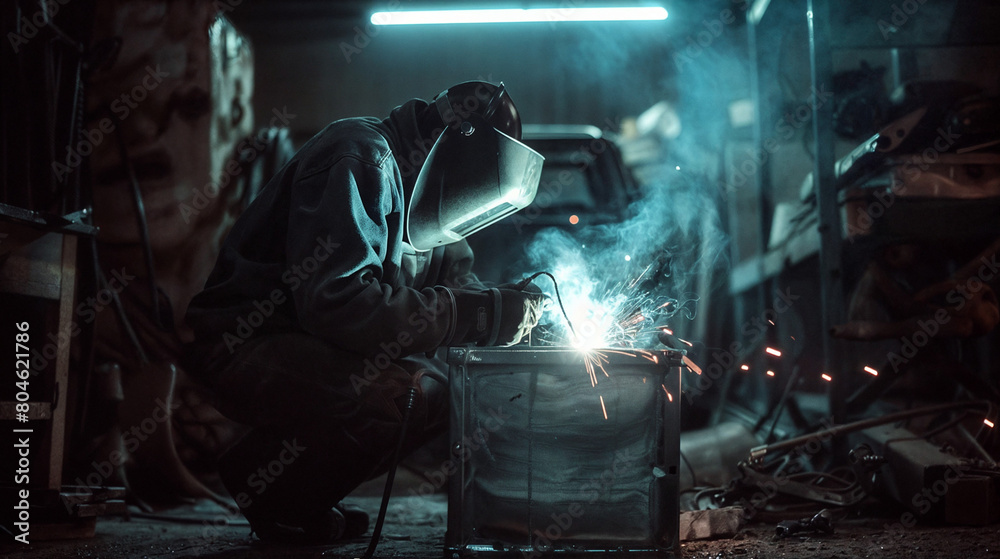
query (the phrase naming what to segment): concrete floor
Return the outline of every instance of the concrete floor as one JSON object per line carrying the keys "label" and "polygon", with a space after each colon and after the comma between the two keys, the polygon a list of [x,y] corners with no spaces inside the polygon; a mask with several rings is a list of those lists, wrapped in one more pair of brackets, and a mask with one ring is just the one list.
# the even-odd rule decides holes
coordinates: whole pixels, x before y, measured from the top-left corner
{"label": "concrete floor", "polygon": [[[128,521],[117,517],[99,520],[95,537],[83,540],[56,542],[37,542],[27,546],[0,546],[0,556],[12,559],[71,558],[131,559],[193,557],[216,559],[261,558],[320,558],[327,559],[360,557],[367,548],[368,538],[346,541],[339,545],[295,548],[266,545],[249,537],[249,528],[242,518],[231,519],[213,503],[166,513],[162,519],[135,517]],[[889,519],[855,519],[838,522],[835,534],[773,540],[774,524],[751,523],[732,539],[683,543],[681,549],[682,557],[721,559],[819,558],[826,559],[869,558],[901,559],[906,558],[946,559],[1000,558],[1000,525],[976,528],[958,527],[916,527],[902,531],[888,531],[884,529]],[[413,497],[403,495],[393,498],[377,556],[404,559],[428,559],[442,557],[447,508],[444,496]],[[376,515],[380,498],[373,496],[348,499]],[[212,521],[226,519],[227,525],[213,526]]]}

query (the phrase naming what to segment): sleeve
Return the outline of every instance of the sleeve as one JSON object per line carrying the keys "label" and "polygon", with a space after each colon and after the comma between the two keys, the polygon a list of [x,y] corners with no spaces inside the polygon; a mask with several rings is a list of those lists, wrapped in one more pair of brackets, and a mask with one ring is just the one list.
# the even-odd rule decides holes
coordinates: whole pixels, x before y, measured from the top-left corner
{"label": "sleeve", "polygon": [[455,294],[446,286],[436,286],[419,290],[408,288],[395,289],[383,281],[383,266],[391,231],[386,216],[393,211],[393,199],[396,186],[395,178],[383,168],[346,156],[324,172],[300,179],[293,186],[287,239],[288,277],[298,318],[303,329],[337,347],[369,356],[385,353],[391,358],[432,350],[449,343],[455,335],[456,311]]}
{"label": "sleeve", "polygon": [[474,254],[467,241],[463,240],[449,244],[443,247],[442,270],[442,276],[439,283],[450,288],[483,290],[488,287],[479,279],[473,271]]}

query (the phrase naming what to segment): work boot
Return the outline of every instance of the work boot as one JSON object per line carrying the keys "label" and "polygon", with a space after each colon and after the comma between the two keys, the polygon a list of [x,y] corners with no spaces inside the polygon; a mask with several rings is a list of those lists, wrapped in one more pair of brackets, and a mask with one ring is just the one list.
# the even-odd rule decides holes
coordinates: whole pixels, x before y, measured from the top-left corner
{"label": "work boot", "polygon": [[351,539],[363,536],[367,533],[369,526],[369,515],[359,507],[352,505],[347,505],[341,502],[334,507],[345,519],[345,526],[342,539]]}
{"label": "work boot", "polygon": [[332,543],[345,537],[346,519],[340,511],[335,508],[308,519],[297,521],[293,524],[284,522],[259,511],[247,509],[241,511],[250,523],[252,531],[264,542],[297,545],[315,545]]}

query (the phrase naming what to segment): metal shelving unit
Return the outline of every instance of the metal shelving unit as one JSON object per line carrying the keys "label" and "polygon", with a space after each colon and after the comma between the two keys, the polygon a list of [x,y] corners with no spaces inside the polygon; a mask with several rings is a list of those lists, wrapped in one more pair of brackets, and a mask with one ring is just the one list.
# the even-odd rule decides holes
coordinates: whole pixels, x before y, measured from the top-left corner
{"label": "metal shelving unit", "polygon": [[[816,224],[799,230],[783,246],[768,250],[767,243],[775,203],[770,189],[774,172],[771,160],[758,167],[755,193],[761,216],[757,254],[735,263],[729,292],[736,298],[736,324],[745,308],[770,308],[774,289],[791,268],[815,270],[819,294],[818,306],[820,310],[819,327],[810,330],[822,339],[821,369],[833,377],[829,385],[829,411],[837,422],[845,420],[847,400],[854,390],[849,360],[851,342],[831,337],[827,332],[831,326],[847,321],[847,291],[858,272],[850,262],[863,260],[874,245],[892,240],[890,236],[879,236],[846,245],[842,215],[842,192],[846,177],[839,177],[848,160],[837,160],[833,102],[814,103],[810,126],[813,153],[812,172]],[[759,150],[769,138],[764,126],[775,116],[767,96],[778,57],[772,50],[782,45],[774,37],[791,32],[789,26],[804,26],[808,49],[808,69],[813,93],[833,84],[835,54],[844,50],[886,51],[892,60],[892,82],[897,83],[915,76],[919,49],[997,45],[997,40],[983,31],[985,23],[976,21],[977,4],[951,7],[954,20],[935,21],[933,13],[894,13],[892,2],[834,3],[829,0],[797,0],[791,9],[789,3],[755,0],[747,13],[749,43],[753,68],[751,85],[755,109],[754,142]],[[872,25],[861,28],[844,29],[850,15]],[[952,27],[973,29],[966,35],[957,38]],[[891,229],[887,219],[883,229]]]}

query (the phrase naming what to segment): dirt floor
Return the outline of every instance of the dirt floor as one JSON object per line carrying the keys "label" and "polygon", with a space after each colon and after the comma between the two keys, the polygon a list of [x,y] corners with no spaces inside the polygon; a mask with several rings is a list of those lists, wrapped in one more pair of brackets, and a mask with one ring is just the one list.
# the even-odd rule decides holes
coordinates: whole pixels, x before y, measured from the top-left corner
{"label": "dirt floor", "polygon": [[[242,518],[231,518],[216,505],[205,504],[154,518],[135,515],[130,519],[106,518],[98,522],[95,537],[83,540],[33,543],[27,546],[0,546],[0,555],[11,559],[32,558],[66,558],[137,559],[174,557],[232,558],[320,558],[327,559],[360,557],[367,548],[367,538],[348,541],[336,546],[294,548],[266,545],[249,536],[249,528]],[[680,551],[683,557],[721,559],[817,558],[828,559],[857,558],[898,558],[957,559],[1000,558],[1000,525],[976,528],[956,527],[916,527],[900,530],[885,530],[887,520],[851,519],[839,521],[832,535],[795,537],[775,541],[773,524],[756,523],[748,525],[733,538],[682,543]],[[424,498],[404,495],[393,498],[377,556],[405,559],[442,558],[447,508],[444,495]],[[375,496],[349,499],[375,515],[380,500]]]}

